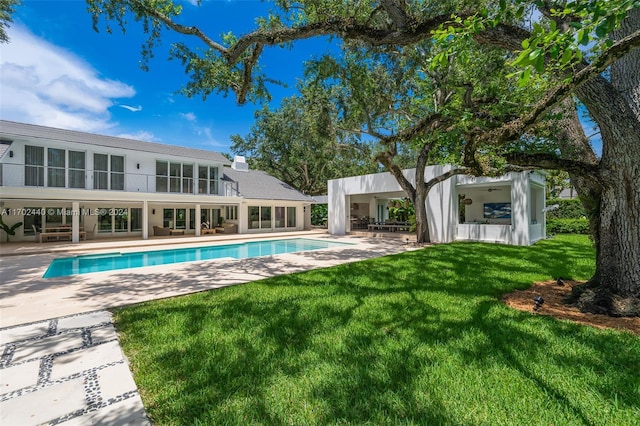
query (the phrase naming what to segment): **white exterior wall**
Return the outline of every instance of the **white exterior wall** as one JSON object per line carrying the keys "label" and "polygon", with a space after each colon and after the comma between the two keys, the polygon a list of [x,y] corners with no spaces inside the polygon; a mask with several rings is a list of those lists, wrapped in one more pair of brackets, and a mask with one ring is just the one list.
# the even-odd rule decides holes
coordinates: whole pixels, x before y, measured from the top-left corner
{"label": "white exterior wall", "polygon": [[[524,172],[509,174],[496,178],[457,175],[433,187],[429,193],[426,204],[431,237],[433,242],[450,242],[456,240],[495,242],[516,245],[529,245],[541,238],[545,238],[544,189],[544,176],[536,173]],[[400,198],[406,195],[390,172],[332,180],[328,182],[329,204],[329,234],[342,235],[350,231],[349,207],[351,202],[369,200],[370,217],[376,217],[378,200],[376,194],[383,198]],[[511,203],[511,219],[484,219],[484,203],[507,202]],[[472,204],[465,206],[466,218],[465,223],[459,223],[458,194],[472,195]],[[426,181],[449,170],[452,166],[430,166],[424,171]],[[415,170],[403,170],[404,174],[411,182],[415,182]],[[493,191],[496,187],[500,191]]]}
{"label": "white exterior wall", "polygon": [[[147,192],[156,193],[156,160],[194,165],[194,192],[197,192],[197,174],[199,165],[219,168],[219,176],[223,176],[223,164],[211,162],[199,162],[194,159],[130,150],[124,150],[115,148],[61,141],[43,141],[39,140],[27,141],[16,139],[11,145],[10,149],[13,153],[13,158],[6,154],[2,162],[2,184],[6,187],[24,186],[25,145],[44,147],[44,167],[47,168],[47,148],[63,149],[67,151],[77,151],[85,153],[85,189],[89,190],[93,189],[94,154],[102,154],[124,156],[124,192]],[[68,170],[68,153],[66,152],[65,164]],[[219,184],[219,194],[223,193],[222,184]],[[45,172],[45,188],[50,189],[47,185]]]}
{"label": "white exterior wall", "polygon": [[[379,173],[332,180],[328,181],[328,207],[329,215],[328,222],[329,234],[342,235],[350,231],[349,226],[350,220],[349,211],[352,200],[365,198],[369,200],[369,211],[371,217],[376,217],[377,211],[377,202],[374,194],[387,195],[391,198],[404,196],[404,192],[394,177],[389,173]],[[452,225],[455,217],[452,200],[454,196],[452,178],[438,184],[430,191],[426,204],[432,241],[445,242],[453,241],[455,234],[455,229]],[[429,166],[425,171],[425,181],[450,170],[451,166]],[[409,181],[415,182],[415,170],[409,169],[402,172]]]}
{"label": "white exterior wall", "polygon": [[[0,208],[20,212],[26,207],[71,209],[77,205],[80,211],[93,211],[99,208],[143,208],[142,231],[110,233],[93,233],[99,217],[94,214],[86,214],[75,220],[73,216],[62,220],[73,224],[74,240],[80,226],[86,231],[88,239],[117,236],[147,238],[153,236],[153,226],[163,226],[162,208],[176,208],[189,210],[199,208],[221,208],[232,206],[238,206],[238,219],[229,221],[238,224],[238,233],[256,231],[247,229],[246,205],[263,205],[296,207],[296,228],[272,228],[267,231],[303,230],[305,222],[305,207],[310,203],[301,201],[252,200],[236,196],[224,196],[224,185],[222,179],[219,183],[219,194],[197,194],[198,165],[219,168],[219,178],[223,175],[223,163],[200,161],[196,159],[132,150],[121,149],[59,140],[21,139],[12,137],[13,143],[3,157],[1,167],[2,177],[0,189]],[[66,186],[69,184],[68,169],[68,151],[85,152],[85,188],[69,188],[47,187],[47,148],[65,149]],[[193,193],[156,192],[156,160],[193,165]],[[93,190],[94,153],[124,156],[124,190]],[[44,151],[44,165],[45,173],[44,186],[25,186],[25,145],[42,147]],[[10,241],[34,241],[35,236],[25,236],[24,227],[19,227]],[[24,221],[24,215],[3,216],[4,222],[9,225]],[[196,229],[185,229],[186,234],[196,235]],[[199,223],[199,215],[194,221],[194,227]]]}
{"label": "white exterior wall", "polygon": [[518,245],[529,245],[530,203],[529,197],[530,191],[528,173],[511,173],[512,181],[511,195],[512,209],[512,238],[509,244]]}

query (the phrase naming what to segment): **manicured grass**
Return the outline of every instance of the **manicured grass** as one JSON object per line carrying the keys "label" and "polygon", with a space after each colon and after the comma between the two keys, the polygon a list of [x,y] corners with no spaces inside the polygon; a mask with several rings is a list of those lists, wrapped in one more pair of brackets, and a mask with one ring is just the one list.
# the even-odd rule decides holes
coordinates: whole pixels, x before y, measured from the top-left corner
{"label": "manicured grass", "polygon": [[316,424],[515,425],[637,425],[640,418],[640,338],[624,332],[604,331],[510,309],[498,301],[502,293],[555,277],[587,279],[593,271],[594,255],[588,237],[563,235],[526,248],[486,244],[449,244],[333,268],[278,277],[244,285],[117,310],[115,322],[151,420],[160,425],[281,424],[304,425]]}

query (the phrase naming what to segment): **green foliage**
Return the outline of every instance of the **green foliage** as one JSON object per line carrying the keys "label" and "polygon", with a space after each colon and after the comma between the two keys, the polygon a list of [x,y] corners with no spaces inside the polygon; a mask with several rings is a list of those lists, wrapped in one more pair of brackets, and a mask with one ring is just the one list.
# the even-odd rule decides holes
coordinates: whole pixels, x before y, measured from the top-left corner
{"label": "green foliage", "polygon": [[[415,223],[415,210],[413,204],[407,199],[400,201],[399,207],[389,207],[388,209],[389,219],[404,222],[410,222],[410,218],[413,218],[413,222]],[[405,202],[408,205],[405,208]]]}
{"label": "green foliage", "polygon": [[444,244],[396,255],[296,274],[285,275],[236,286],[136,305],[114,311],[115,323],[143,402],[154,424],[233,425],[239,424],[350,425],[543,425],[602,424],[605,413],[607,425],[637,424],[640,353],[640,337],[627,333],[584,326],[538,314],[513,310],[499,301],[502,294],[559,276],[582,281],[594,272],[594,251],[587,237],[562,235],[527,247],[472,243]]}
{"label": "green foliage", "polygon": [[[547,199],[554,199],[558,197],[563,190],[571,187],[571,184],[568,173],[566,171],[558,170],[551,170],[547,172],[546,179]],[[550,203],[549,204],[549,200],[546,205],[555,204],[554,202]]]}
{"label": "green foliage", "polygon": [[546,223],[547,233],[550,234],[589,234],[590,232],[589,221],[585,217],[577,219],[547,219]]}
{"label": "green foliage", "polygon": [[0,0],[0,43],[9,43],[9,38],[6,31],[12,21],[12,16],[15,12],[15,7],[20,4],[20,0]]}
{"label": "green foliage", "polygon": [[312,204],[311,207],[311,224],[315,226],[327,226],[328,216],[328,204]]}
{"label": "green foliage", "polygon": [[[585,2],[576,1],[556,3],[547,3],[550,18],[532,21],[530,36],[521,42],[522,49],[510,64],[516,68],[509,76],[518,76],[518,85],[522,88],[540,83],[537,75],[561,71],[580,62],[584,54],[597,53],[611,46],[613,42],[607,37],[626,17],[629,11],[640,6],[637,0],[601,0]],[[500,1],[498,8],[487,3],[471,10],[476,12],[467,17],[453,15],[451,21],[443,24],[433,33],[435,41],[449,47],[433,57],[432,66],[446,65],[447,57],[451,52],[451,40],[461,39],[469,43],[474,35],[506,23],[522,22],[534,6],[542,6],[542,2],[535,2],[524,0],[517,0],[513,2]],[[555,19],[565,20],[569,23],[568,27],[558,25]]]}
{"label": "green foliage", "polygon": [[231,149],[235,154],[248,156],[251,167],[265,171],[303,192],[312,195],[327,194],[327,180],[338,178],[375,172],[379,169],[370,159],[370,145],[351,135],[339,133],[335,130],[336,115],[335,106],[328,102],[326,94],[312,88],[302,88],[303,95],[284,99],[279,109],[273,110],[266,106],[256,114],[256,121],[249,134],[244,137],[233,135]]}
{"label": "green foliage", "polygon": [[[612,45],[612,41],[606,37],[617,27],[631,9],[640,7],[640,3],[636,0],[628,0],[608,1],[601,0],[586,2],[566,2],[559,8],[551,8],[550,13],[553,18],[569,19],[570,23],[567,29],[558,27],[554,19],[550,19],[543,23],[534,22],[530,37],[522,42],[522,50],[517,58],[513,61],[513,65],[522,69],[513,74],[519,75],[519,84],[523,86],[527,85],[532,75],[532,69],[539,73],[561,70],[582,61],[584,49],[589,45],[589,51],[596,52]],[[528,2],[518,1],[524,5]]]}
{"label": "green foliage", "polygon": [[547,219],[582,219],[587,217],[584,207],[578,198],[572,199],[550,199],[545,202],[547,206],[558,204],[559,208],[547,212]]}
{"label": "green foliage", "polygon": [[10,226],[9,226],[3,222],[1,215],[0,218],[0,229],[4,231],[7,234],[6,239],[8,243],[9,241],[9,236],[15,236],[15,232],[19,227],[23,225],[23,222],[18,222]]}

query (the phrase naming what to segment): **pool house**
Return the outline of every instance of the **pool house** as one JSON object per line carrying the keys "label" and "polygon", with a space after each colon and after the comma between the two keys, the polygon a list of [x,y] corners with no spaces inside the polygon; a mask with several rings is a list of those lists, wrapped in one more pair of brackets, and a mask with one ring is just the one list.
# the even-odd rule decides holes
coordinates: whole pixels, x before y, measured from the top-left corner
{"label": "pool house", "polygon": [[[435,242],[470,241],[494,242],[515,245],[530,245],[546,237],[545,226],[545,176],[543,172],[513,172],[497,178],[456,175],[434,186],[429,193],[426,203],[431,240]],[[390,173],[379,173],[333,180],[329,181],[328,190],[329,234],[342,235],[352,232],[354,226],[361,228],[363,223],[386,223],[389,218],[390,203],[406,199],[406,194]],[[425,171],[425,181],[449,171],[452,166],[428,166]],[[409,181],[415,182],[415,168],[402,171]]]}

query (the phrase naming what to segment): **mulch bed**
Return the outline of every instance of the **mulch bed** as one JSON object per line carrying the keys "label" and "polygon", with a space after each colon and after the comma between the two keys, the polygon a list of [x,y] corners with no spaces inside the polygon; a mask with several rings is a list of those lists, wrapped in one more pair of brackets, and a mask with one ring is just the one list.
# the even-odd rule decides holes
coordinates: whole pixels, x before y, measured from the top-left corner
{"label": "mulch bed", "polygon": [[574,281],[565,281],[565,285],[561,286],[554,281],[536,283],[528,289],[524,290],[519,290],[504,295],[502,299],[507,305],[516,309],[524,311],[533,312],[534,303],[533,298],[537,296],[542,296],[544,300],[543,305],[538,309],[537,314],[550,316],[555,318],[568,320],[587,325],[603,329],[607,328],[621,330],[627,330],[637,335],[640,335],[640,317],[628,318],[630,317],[620,318],[581,312],[578,308],[563,303],[563,301],[569,294],[573,286],[583,283]]}

